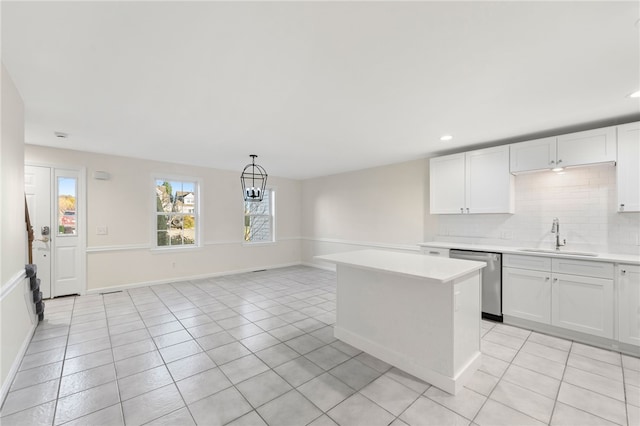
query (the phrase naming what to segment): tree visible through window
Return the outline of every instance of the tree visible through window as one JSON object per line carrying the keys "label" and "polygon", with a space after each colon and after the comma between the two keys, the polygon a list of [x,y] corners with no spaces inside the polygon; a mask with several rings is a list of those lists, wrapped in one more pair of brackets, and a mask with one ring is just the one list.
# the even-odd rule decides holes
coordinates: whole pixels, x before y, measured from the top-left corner
{"label": "tree visible through window", "polygon": [[169,179],[155,179],[156,209],[156,247],[197,245],[198,207],[198,184],[194,181],[180,181]]}
{"label": "tree visible through window", "polygon": [[266,188],[262,201],[245,201],[244,223],[244,240],[247,242],[269,242],[273,241],[274,206],[275,192],[271,189]]}

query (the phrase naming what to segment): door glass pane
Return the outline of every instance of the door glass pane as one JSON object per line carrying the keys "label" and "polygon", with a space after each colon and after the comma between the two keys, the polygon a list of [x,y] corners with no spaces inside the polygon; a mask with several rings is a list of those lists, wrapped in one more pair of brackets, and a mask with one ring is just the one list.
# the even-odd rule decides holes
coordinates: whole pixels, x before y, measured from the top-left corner
{"label": "door glass pane", "polygon": [[69,177],[58,177],[57,184],[58,208],[58,235],[76,235],[76,231],[77,227],[76,223],[77,219],[76,212],[77,179]]}

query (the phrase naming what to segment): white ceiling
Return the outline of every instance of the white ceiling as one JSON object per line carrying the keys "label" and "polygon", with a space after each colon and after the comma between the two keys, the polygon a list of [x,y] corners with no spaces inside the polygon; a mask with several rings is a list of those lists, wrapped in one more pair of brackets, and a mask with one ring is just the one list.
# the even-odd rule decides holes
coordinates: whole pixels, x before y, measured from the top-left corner
{"label": "white ceiling", "polygon": [[[2,60],[26,102],[26,143],[144,158],[240,171],[254,152],[269,174],[301,179],[420,158],[464,147],[514,140],[596,122],[615,123],[640,118],[640,100],[625,97],[640,88],[640,32],[635,24],[640,16],[640,2],[281,2],[2,2]],[[70,133],[67,140],[56,139],[54,130]],[[446,132],[455,136],[451,143],[438,140]]]}

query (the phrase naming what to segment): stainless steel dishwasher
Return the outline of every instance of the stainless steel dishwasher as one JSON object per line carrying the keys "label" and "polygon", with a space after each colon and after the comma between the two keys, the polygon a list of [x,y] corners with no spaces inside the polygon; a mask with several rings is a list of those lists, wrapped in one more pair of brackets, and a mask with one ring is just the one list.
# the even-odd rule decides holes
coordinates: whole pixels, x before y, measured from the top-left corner
{"label": "stainless steel dishwasher", "polygon": [[482,317],[496,321],[503,322],[502,309],[502,255],[499,253],[459,250],[451,249],[449,258],[453,258],[485,262],[488,265],[482,269],[481,279],[482,297]]}

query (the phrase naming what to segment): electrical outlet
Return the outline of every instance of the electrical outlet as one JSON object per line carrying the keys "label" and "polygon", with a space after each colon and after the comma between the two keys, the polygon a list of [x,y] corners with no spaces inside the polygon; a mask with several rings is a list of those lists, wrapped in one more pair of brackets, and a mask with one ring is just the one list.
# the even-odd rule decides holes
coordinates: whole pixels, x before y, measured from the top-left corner
{"label": "electrical outlet", "polygon": [[512,231],[502,231],[501,234],[501,239],[507,240],[511,240],[513,238],[513,234]]}
{"label": "electrical outlet", "polygon": [[101,225],[96,227],[96,234],[99,235],[107,235],[108,233],[108,227],[105,225]]}

